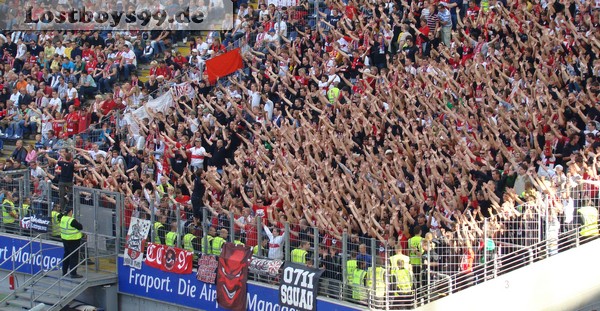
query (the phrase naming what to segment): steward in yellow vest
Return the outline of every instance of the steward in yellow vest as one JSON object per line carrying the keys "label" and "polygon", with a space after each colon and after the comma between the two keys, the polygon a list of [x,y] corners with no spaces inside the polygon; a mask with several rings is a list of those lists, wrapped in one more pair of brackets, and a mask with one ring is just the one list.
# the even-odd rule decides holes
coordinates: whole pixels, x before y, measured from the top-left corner
{"label": "steward in yellow vest", "polygon": [[[378,266],[375,269],[375,297],[382,298],[385,296],[386,285],[385,280],[385,268]],[[367,283],[367,288],[372,289],[373,287],[373,267],[368,267],[366,277]]]}
{"label": "steward in yellow vest", "polygon": [[61,230],[59,216],[61,215],[59,211],[60,210],[60,206],[59,204],[55,204],[53,209],[51,212],[51,236],[54,238],[60,238],[61,234]]}
{"label": "steward in yellow vest", "polygon": [[293,263],[306,264],[306,259],[308,252],[309,247],[310,249],[310,243],[306,241],[302,241],[299,247],[291,251],[291,260]]}
{"label": "steward in yellow vest", "polygon": [[170,247],[179,247],[179,241],[177,231],[177,222],[172,222],[170,227],[171,231],[166,234],[165,239],[165,245],[169,246]]}
{"label": "steward in yellow vest", "polygon": [[227,242],[228,232],[226,229],[221,229],[219,232],[219,236],[215,237],[212,241],[212,254],[220,257],[222,249],[223,245]]}
{"label": "steward in yellow vest", "polygon": [[356,270],[354,270],[352,282],[352,298],[358,302],[364,302],[367,297],[366,293],[367,293],[365,286],[365,281],[367,273],[364,269],[366,265],[364,261],[358,261],[358,264]]}
{"label": "steward in yellow vest", "polygon": [[197,254],[201,248],[198,244],[198,238],[192,233],[194,229],[193,225],[191,226],[186,228],[186,233],[183,238],[183,248],[188,251],[192,252],[194,254],[193,256],[194,262],[195,264],[198,258]]}
{"label": "steward in yellow vest", "polygon": [[15,208],[15,204],[12,200],[12,196],[8,193],[7,193],[5,198],[2,203],[2,210],[3,214],[2,221],[3,219],[3,224],[11,224],[15,223],[16,219],[18,218],[18,214]]}
{"label": "steward in yellow vest", "polygon": [[165,242],[166,230],[164,224],[167,220],[167,216],[162,214],[159,218],[160,221],[155,221],[155,222],[153,226],[154,244],[162,244]]}
{"label": "steward in yellow vest", "polygon": [[202,240],[202,253],[205,254],[212,254],[212,244],[213,240],[216,235],[216,231],[215,227],[209,227],[208,232],[208,234],[203,237]]}
{"label": "steward in yellow vest", "polygon": [[404,261],[398,260],[396,264],[397,267],[391,270],[391,274],[393,277],[391,292],[395,296],[400,296],[410,295],[412,290],[413,279],[413,275],[411,270],[406,267]]}
{"label": "steward in yellow vest", "polygon": [[357,255],[356,251],[352,251],[350,254],[350,258],[347,260],[346,265],[346,269],[347,281],[348,283],[352,283],[354,272],[357,268],[357,264],[356,255]]}
{"label": "steward in yellow vest", "polygon": [[72,208],[68,208],[65,213],[59,216],[60,222],[61,238],[63,242],[64,250],[62,269],[63,275],[65,275],[69,272],[72,278],[81,278],[82,276],[77,274],[76,267],[79,263],[79,257],[80,243],[83,236],[81,230],[83,230],[83,226],[73,217],[73,212]]}

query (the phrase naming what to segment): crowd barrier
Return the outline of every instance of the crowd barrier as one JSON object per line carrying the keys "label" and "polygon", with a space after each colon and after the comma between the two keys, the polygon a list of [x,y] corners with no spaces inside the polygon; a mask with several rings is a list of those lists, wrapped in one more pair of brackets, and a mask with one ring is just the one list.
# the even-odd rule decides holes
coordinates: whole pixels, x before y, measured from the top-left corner
{"label": "crowd barrier", "polygon": [[[556,194],[539,194],[529,201],[513,207],[518,214],[510,216],[500,214],[477,222],[467,233],[466,226],[453,231],[433,230],[433,236],[425,235],[419,244],[413,241],[381,241],[348,233],[327,231],[308,226],[284,223],[276,230],[260,217],[244,218],[225,211],[217,212],[208,206],[203,209],[202,220],[194,223],[189,205],[160,202],[143,210],[129,206],[121,194],[97,189],[74,187],[72,196],[77,216],[90,236],[87,241],[97,252],[120,253],[125,249],[127,230],[132,217],[149,220],[153,224],[163,220],[166,230],[177,234],[177,246],[183,248],[183,235],[192,231],[201,241],[200,249],[196,249],[196,253],[217,254],[207,236],[209,232],[215,235],[222,234],[226,241],[255,247],[254,257],[259,259],[289,261],[323,269],[318,295],[361,305],[376,310],[408,309],[451,294],[577,246],[597,236],[597,223],[594,228],[596,235],[583,236],[577,210],[584,206],[598,207],[597,193],[588,184],[580,184]],[[22,220],[27,214],[26,199],[32,198],[32,213],[52,218],[52,206],[59,200],[54,194],[42,191],[26,170],[0,173],[0,189],[3,195],[11,191],[18,200],[13,200]],[[251,270],[250,280],[277,285],[280,275]],[[3,225],[3,230],[22,235],[38,236],[34,229]],[[151,228],[147,242],[155,242],[156,236]],[[47,189],[55,189],[56,185],[45,181]],[[403,247],[401,253],[396,252],[397,244]],[[155,214],[163,209],[167,214]]]}

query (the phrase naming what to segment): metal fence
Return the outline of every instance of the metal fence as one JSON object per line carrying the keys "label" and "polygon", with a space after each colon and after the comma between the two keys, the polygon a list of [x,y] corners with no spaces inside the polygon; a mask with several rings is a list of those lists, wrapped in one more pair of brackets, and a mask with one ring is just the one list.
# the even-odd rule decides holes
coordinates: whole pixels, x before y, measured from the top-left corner
{"label": "metal fence", "polygon": [[[113,257],[124,249],[126,234],[131,217],[149,219],[153,225],[159,221],[168,231],[177,233],[176,246],[182,247],[182,237],[189,231],[202,241],[197,253],[220,254],[212,242],[218,234],[228,241],[254,247],[255,258],[291,261],[323,269],[319,290],[319,295],[358,304],[376,310],[410,309],[475,285],[577,246],[595,237],[582,236],[577,210],[587,205],[598,209],[597,191],[585,183],[560,192],[531,195],[528,201],[496,207],[495,216],[483,220],[471,219],[449,231],[432,228],[431,232],[407,241],[381,241],[360,236],[346,231],[324,230],[308,226],[306,222],[294,223],[281,223],[252,216],[249,209],[236,214],[219,205],[203,208],[201,217],[194,218],[190,204],[176,200],[175,193],[167,188],[164,193],[126,199],[122,194],[98,189],[72,187],[76,218],[81,222],[88,237],[87,242],[96,253],[89,255],[94,258]],[[0,173],[0,188],[3,194],[15,192],[15,207],[21,215],[25,199],[37,194],[34,204],[39,204],[38,209],[51,217],[51,208],[58,198],[43,192],[30,177],[28,170]],[[277,274],[251,273],[250,280],[277,284],[279,280]],[[4,225],[2,229],[35,236],[33,232]],[[156,235],[152,228],[148,238],[155,243]],[[46,187],[56,187],[49,182]]]}

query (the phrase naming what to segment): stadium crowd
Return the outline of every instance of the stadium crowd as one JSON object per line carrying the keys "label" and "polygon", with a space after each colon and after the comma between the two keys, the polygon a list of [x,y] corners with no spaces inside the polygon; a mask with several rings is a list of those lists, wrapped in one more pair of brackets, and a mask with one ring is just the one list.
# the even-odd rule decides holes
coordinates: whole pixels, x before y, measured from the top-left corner
{"label": "stadium crowd", "polygon": [[[379,243],[408,250],[408,239],[420,232],[423,237],[463,239],[468,247],[482,229],[480,221],[487,217],[491,230],[502,231],[504,221],[540,212],[542,193],[556,199],[547,215],[561,224],[571,223],[580,205],[598,201],[598,181],[600,66],[600,5],[597,1],[555,0],[406,1],[326,0],[315,17],[311,2],[285,3],[272,0],[257,7],[240,4],[232,31],[195,37],[189,58],[175,52],[176,32],[154,31],[146,37],[130,32],[5,32],[0,36],[3,68],[0,77],[0,124],[9,139],[33,134],[37,145],[17,148],[7,166],[36,165],[36,161],[75,153],[75,184],[125,193],[128,217],[154,214],[171,217],[179,211],[183,220],[199,222],[208,206],[215,229],[229,229],[228,212],[235,213],[236,236],[249,246],[257,246],[255,217],[262,217],[273,239],[289,221],[294,246],[305,247],[313,226],[321,229],[320,243],[338,253],[343,232],[348,233],[358,255],[365,239],[376,238]],[[175,105],[165,113],[148,110],[150,117],[128,125],[120,119],[174,83],[190,82],[197,96],[175,98]],[[205,61],[226,51],[235,44],[243,47],[244,68],[212,85],[203,71]],[[143,84],[135,72],[141,62],[150,62],[150,77]],[[51,165],[34,178],[59,178]],[[581,200],[567,205],[575,187]],[[279,258],[281,251],[268,251]],[[527,208],[515,207],[528,201]]]}

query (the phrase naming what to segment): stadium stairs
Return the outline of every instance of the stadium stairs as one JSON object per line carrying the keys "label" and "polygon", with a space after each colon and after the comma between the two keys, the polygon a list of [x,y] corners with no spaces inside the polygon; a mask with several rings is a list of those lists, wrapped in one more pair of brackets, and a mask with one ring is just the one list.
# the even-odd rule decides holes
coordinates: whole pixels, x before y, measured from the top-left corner
{"label": "stadium stairs", "polygon": [[[29,277],[11,293],[0,302],[0,311],[30,310],[43,311],[59,311],[88,289],[99,286],[103,286],[117,283],[117,275],[115,269],[114,264],[110,265],[106,258],[94,258],[98,266],[88,266],[89,260],[87,252],[83,252],[87,255],[83,256],[77,266],[78,272],[82,277],[73,279],[69,274],[62,276],[62,270],[43,270]],[[86,242],[80,246],[81,251],[87,246]],[[62,260],[56,266],[62,265]]]}

